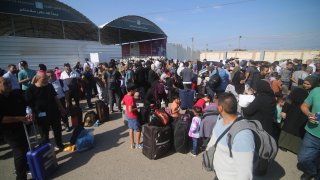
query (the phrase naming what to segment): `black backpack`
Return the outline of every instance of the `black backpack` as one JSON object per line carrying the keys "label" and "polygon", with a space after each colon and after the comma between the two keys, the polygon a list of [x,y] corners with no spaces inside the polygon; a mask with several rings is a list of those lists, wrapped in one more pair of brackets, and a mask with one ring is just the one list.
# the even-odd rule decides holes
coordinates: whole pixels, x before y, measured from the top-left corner
{"label": "black backpack", "polygon": [[221,83],[221,78],[219,74],[219,72],[220,71],[216,70],[216,73],[210,77],[208,84],[208,86],[212,89],[214,89],[218,87]]}

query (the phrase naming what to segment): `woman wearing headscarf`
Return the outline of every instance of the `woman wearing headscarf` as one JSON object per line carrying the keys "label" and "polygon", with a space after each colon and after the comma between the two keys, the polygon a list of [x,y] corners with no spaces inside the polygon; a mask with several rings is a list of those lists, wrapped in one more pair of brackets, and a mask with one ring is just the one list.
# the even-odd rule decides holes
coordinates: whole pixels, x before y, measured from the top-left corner
{"label": "woman wearing headscarf", "polygon": [[258,80],[256,84],[257,86],[256,91],[255,98],[251,104],[241,110],[243,110],[244,117],[249,120],[259,120],[262,125],[263,129],[271,135],[273,136],[273,122],[275,121],[276,115],[276,103],[275,96],[271,88],[270,84],[266,81],[262,80]]}
{"label": "woman wearing headscarf", "polygon": [[307,97],[310,91],[314,88],[318,86],[318,82],[317,77],[309,76],[305,78],[302,88],[295,88],[290,94],[282,110],[282,118],[284,119],[282,129],[279,140],[279,147],[283,148],[292,152],[296,154],[298,153],[301,146],[303,137],[305,133],[305,129],[304,128],[309,118],[301,111],[300,107],[301,105]]}

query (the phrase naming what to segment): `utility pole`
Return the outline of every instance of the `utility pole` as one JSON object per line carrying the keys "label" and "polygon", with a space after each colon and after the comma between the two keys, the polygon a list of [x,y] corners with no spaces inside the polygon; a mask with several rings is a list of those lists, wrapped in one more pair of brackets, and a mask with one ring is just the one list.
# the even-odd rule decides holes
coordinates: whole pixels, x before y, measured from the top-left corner
{"label": "utility pole", "polygon": [[238,51],[240,51],[240,40],[242,37],[240,34],[238,41]]}
{"label": "utility pole", "polygon": [[208,48],[208,44],[206,44],[206,48],[205,59],[207,59]]}
{"label": "utility pole", "polygon": [[193,59],[193,55],[194,45],[194,38],[192,36],[192,41],[191,54],[191,59]]}

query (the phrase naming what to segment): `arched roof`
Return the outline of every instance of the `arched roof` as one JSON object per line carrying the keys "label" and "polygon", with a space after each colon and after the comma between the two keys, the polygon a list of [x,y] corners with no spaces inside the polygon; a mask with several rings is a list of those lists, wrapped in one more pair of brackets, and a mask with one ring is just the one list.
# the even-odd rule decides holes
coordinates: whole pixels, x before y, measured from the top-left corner
{"label": "arched roof", "polygon": [[63,39],[86,40],[98,41],[98,27],[82,14],[64,3],[54,0],[21,0],[17,1],[7,0],[0,0],[0,36],[12,36],[35,37],[48,38]]}
{"label": "arched roof", "polygon": [[163,38],[167,38],[167,35],[154,23],[147,19],[140,16],[131,15],[127,16],[124,16],[116,19],[104,25],[100,26],[100,39],[101,43],[106,44],[120,44],[147,40]]}

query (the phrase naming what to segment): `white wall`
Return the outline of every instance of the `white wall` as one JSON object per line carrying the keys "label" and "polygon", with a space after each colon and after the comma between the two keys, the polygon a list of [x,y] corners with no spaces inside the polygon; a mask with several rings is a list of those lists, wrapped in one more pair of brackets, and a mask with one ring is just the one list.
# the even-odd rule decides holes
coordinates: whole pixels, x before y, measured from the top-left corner
{"label": "white wall", "polygon": [[[31,69],[37,69],[38,64],[41,63],[45,64],[49,68],[53,68],[57,66],[63,69],[63,64],[67,62],[73,65],[79,60],[83,65],[84,58],[90,58],[90,53],[108,53],[110,58],[121,59],[121,47],[113,45],[103,45],[98,42],[92,41],[63,40],[54,39],[36,38],[12,37],[0,37],[0,66],[5,70],[8,64],[18,64],[22,59],[27,61]],[[100,63],[108,60],[106,59],[100,59]]]}

